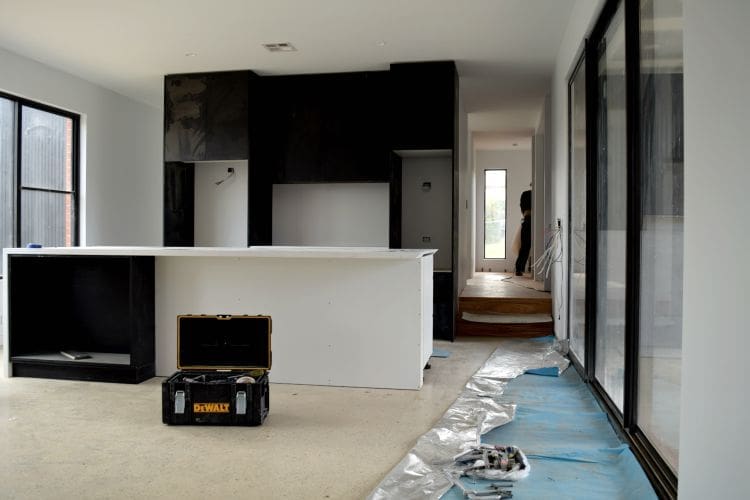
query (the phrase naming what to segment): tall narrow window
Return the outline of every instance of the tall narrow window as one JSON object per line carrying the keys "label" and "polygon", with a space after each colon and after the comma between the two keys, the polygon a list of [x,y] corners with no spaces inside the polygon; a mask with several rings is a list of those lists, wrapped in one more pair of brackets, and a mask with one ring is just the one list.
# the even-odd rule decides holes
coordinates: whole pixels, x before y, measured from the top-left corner
{"label": "tall narrow window", "polygon": [[586,94],[585,87],[586,65],[584,59],[577,68],[570,82],[569,92],[570,108],[570,216],[569,267],[570,271],[569,294],[569,337],[571,350],[581,364],[585,363],[585,352],[586,255],[586,185],[587,174],[586,155]]}
{"label": "tall narrow window", "polygon": [[485,203],[484,226],[484,259],[506,259],[506,217],[507,209],[506,170],[485,170]]}
{"label": "tall narrow window", "polygon": [[72,246],[77,244],[77,150],[78,116],[10,96],[3,96],[0,100],[0,204],[2,211],[0,218],[0,245],[7,247],[25,246],[32,243],[48,246]]}
{"label": "tall narrow window", "polygon": [[678,466],[681,363],[683,266],[683,105],[682,0],[642,0],[640,15],[640,82],[641,118],[640,141],[641,145],[640,186],[641,191],[639,337],[637,424],[676,474]]}
{"label": "tall narrow window", "polygon": [[597,255],[595,376],[616,406],[622,411],[624,399],[624,360],[625,338],[627,189],[625,43],[623,2],[620,3],[598,47],[597,116]]}

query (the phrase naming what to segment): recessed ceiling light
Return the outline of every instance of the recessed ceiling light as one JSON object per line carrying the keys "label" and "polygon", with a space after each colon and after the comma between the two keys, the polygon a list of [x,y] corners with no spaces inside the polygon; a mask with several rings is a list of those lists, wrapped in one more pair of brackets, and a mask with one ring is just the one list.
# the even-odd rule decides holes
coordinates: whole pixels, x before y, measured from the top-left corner
{"label": "recessed ceiling light", "polygon": [[384,47],[387,43],[388,42],[382,40],[375,43],[379,47]]}
{"label": "recessed ceiling light", "polygon": [[193,57],[197,56],[197,53],[193,52],[188,52],[184,54],[186,58],[187,57]]}
{"label": "recessed ceiling light", "polygon": [[291,43],[287,42],[282,42],[280,43],[270,43],[262,44],[262,46],[271,52],[290,52],[297,51],[296,47],[294,47]]}

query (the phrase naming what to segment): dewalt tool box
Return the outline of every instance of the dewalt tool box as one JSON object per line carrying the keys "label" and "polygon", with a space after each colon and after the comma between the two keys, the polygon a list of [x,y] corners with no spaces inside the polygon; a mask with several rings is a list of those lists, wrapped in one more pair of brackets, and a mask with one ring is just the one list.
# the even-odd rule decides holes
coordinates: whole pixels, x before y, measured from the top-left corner
{"label": "dewalt tool box", "polygon": [[269,412],[269,390],[268,373],[272,362],[271,339],[271,316],[227,315],[182,315],[177,317],[177,363],[178,371],[162,383],[162,419],[165,424],[176,425],[230,425],[253,426],[262,424]]}

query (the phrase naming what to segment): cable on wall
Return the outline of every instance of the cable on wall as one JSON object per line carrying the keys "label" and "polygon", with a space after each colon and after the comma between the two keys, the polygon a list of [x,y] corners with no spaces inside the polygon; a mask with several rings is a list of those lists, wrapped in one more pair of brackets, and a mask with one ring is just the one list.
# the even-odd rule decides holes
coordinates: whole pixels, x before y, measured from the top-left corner
{"label": "cable on wall", "polygon": [[561,222],[558,220],[557,226],[551,233],[545,245],[545,249],[541,256],[534,262],[534,269],[537,275],[544,275],[546,280],[549,276],[550,271],[554,263],[562,262],[563,253],[562,234]]}
{"label": "cable on wall", "polygon": [[235,170],[233,167],[229,167],[228,169],[227,167],[227,172],[226,176],[222,179],[214,183],[217,187],[235,175]]}

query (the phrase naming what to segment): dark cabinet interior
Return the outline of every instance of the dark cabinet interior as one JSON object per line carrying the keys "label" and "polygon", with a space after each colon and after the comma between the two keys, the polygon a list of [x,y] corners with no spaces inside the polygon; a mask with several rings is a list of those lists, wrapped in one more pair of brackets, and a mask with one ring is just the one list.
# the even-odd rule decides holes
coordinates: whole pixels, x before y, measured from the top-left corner
{"label": "dark cabinet interior", "polygon": [[194,206],[195,184],[195,165],[190,163],[166,162],[164,169],[164,246],[194,246]]}
{"label": "dark cabinet interior", "polygon": [[390,65],[389,80],[389,94],[391,98],[391,119],[389,125],[390,143],[393,150],[411,150],[454,149],[457,95],[457,75],[454,61],[438,62],[400,63]]}
{"label": "dark cabinet interior", "polygon": [[[53,256],[49,255],[17,256],[8,257],[9,281],[9,327],[14,332],[8,348],[14,376],[138,383],[154,376],[155,363],[154,344],[155,319],[154,314],[154,257]],[[83,351],[91,357],[73,361],[60,354],[62,350]]]}
{"label": "dark cabinet interior", "polygon": [[250,71],[234,71],[228,72],[169,75],[165,76],[164,149],[164,158],[166,162],[177,161],[185,162],[204,161],[237,160],[248,158],[248,81],[255,75]]}

